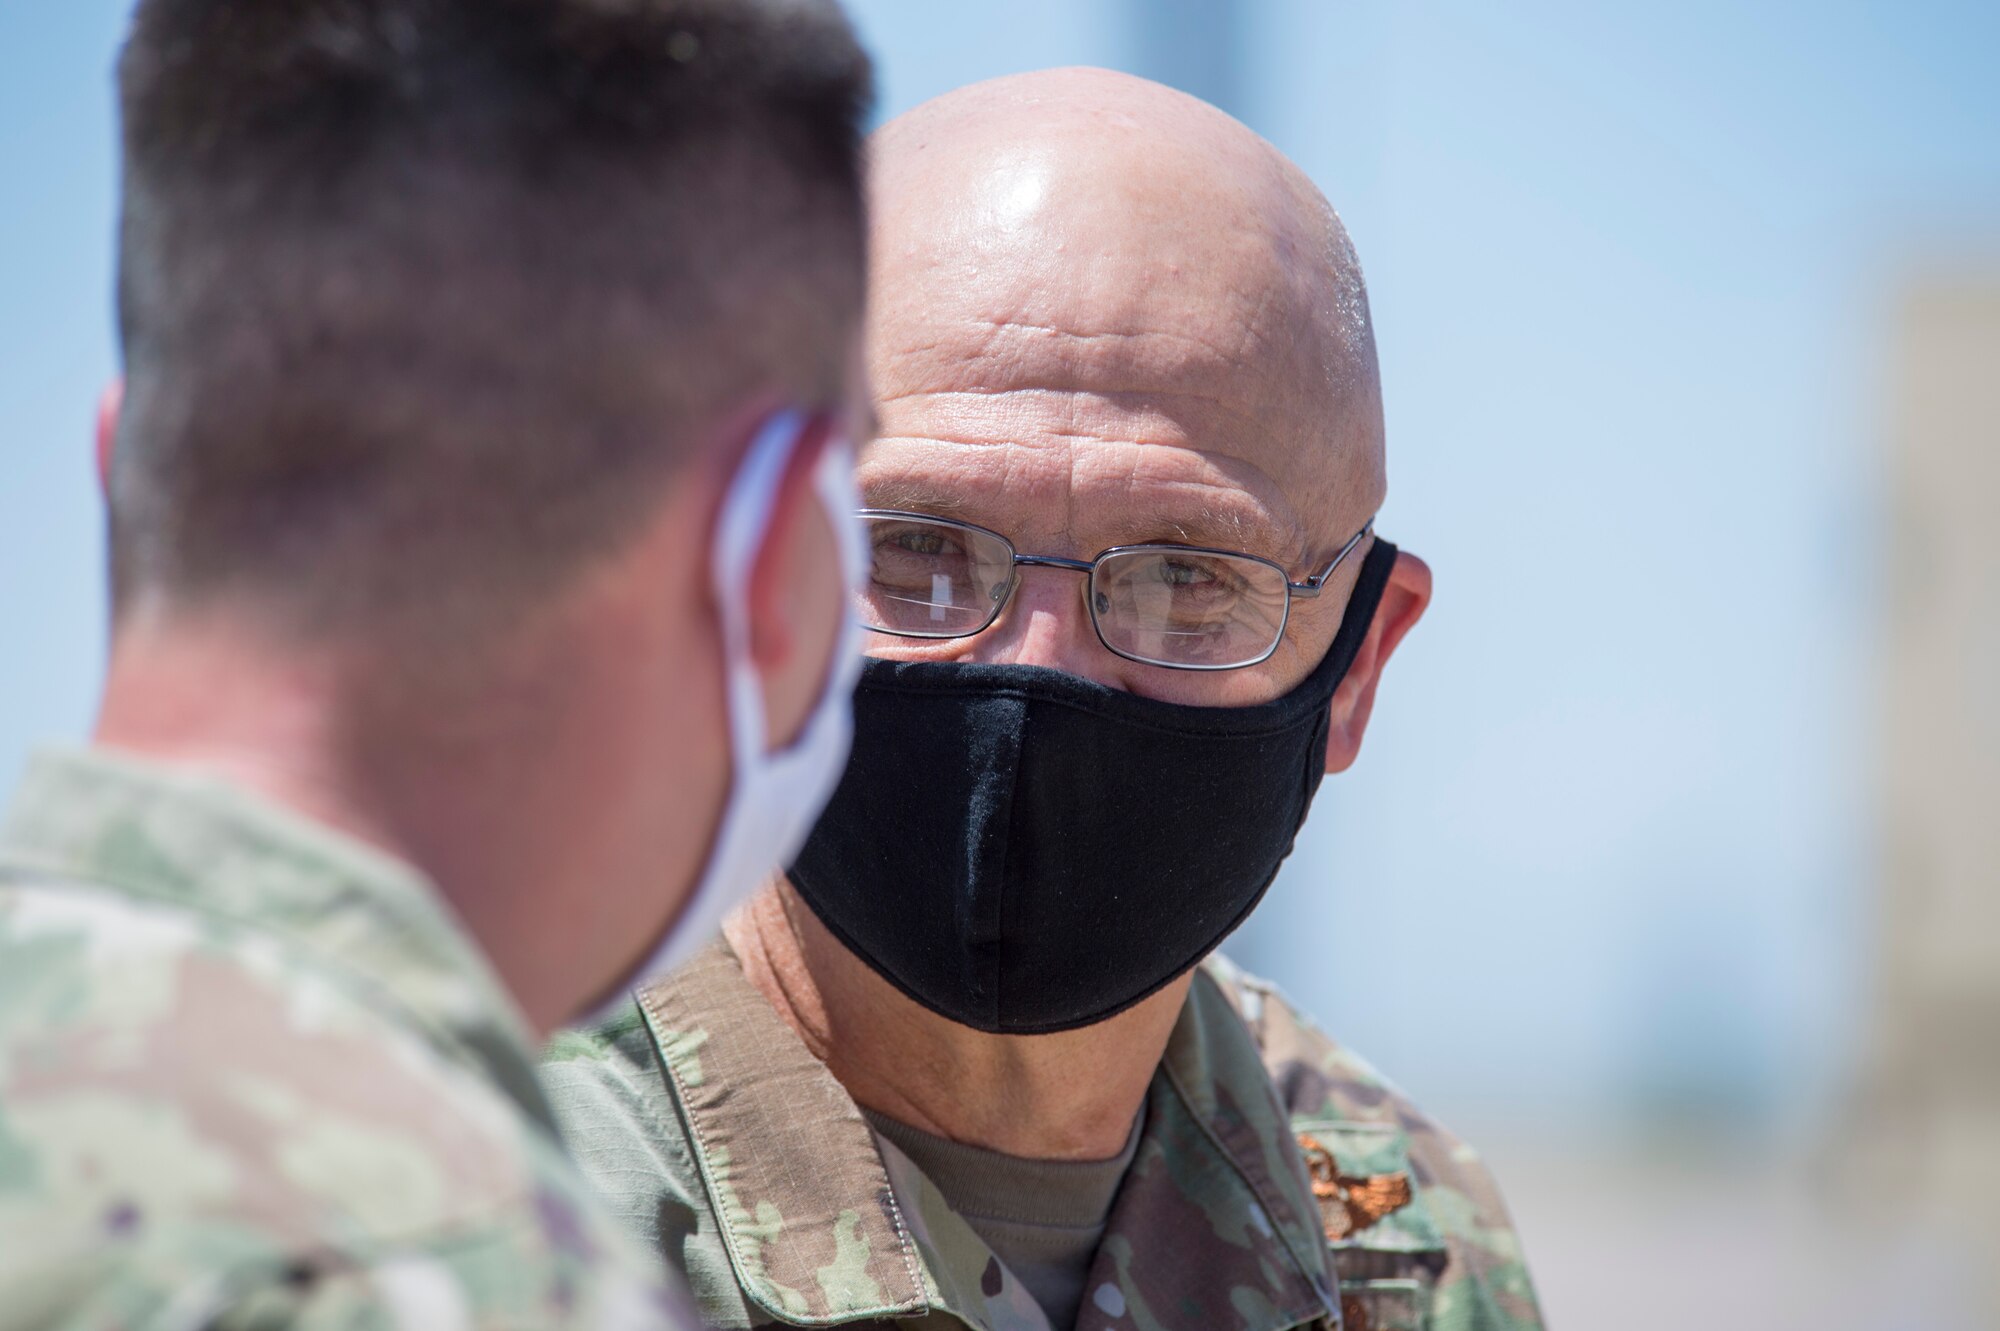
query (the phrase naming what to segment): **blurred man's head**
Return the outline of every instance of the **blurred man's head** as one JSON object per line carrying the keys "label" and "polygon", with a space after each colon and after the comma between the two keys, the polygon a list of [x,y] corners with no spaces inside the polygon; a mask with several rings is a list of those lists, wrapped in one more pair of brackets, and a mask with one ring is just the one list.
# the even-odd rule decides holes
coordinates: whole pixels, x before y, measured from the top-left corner
{"label": "blurred man's head", "polygon": [[861,218],[854,143],[867,92],[867,68],[836,8],[790,0],[453,0],[146,0],[120,64],[126,131],[120,303],[128,385],[110,483],[120,610],[155,596],[189,607],[216,596],[262,601],[294,631],[329,632],[461,613],[469,625],[504,618],[637,534],[684,471],[702,466],[758,402],[837,405],[848,389],[848,335],[862,308]]}
{"label": "blurred man's head", "polygon": [[[869,94],[868,62],[829,0],[141,0],[120,68],[125,140],[120,305],[127,385],[107,464],[116,629],[104,738],[156,750],[297,747],[303,730],[338,772],[294,776],[291,787],[362,781],[373,807],[324,810],[407,852],[447,886],[491,879],[486,900],[458,902],[538,1019],[560,1017],[649,945],[702,863],[731,777],[719,601],[737,598],[776,741],[795,733],[823,692],[841,601],[833,532],[814,487],[817,461],[854,406],[864,277],[858,135]],[[717,526],[754,436],[780,407],[803,413],[752,516],[768,518],[735,590],[717,584]],[[185,685],[209,673],[212,697]]]}

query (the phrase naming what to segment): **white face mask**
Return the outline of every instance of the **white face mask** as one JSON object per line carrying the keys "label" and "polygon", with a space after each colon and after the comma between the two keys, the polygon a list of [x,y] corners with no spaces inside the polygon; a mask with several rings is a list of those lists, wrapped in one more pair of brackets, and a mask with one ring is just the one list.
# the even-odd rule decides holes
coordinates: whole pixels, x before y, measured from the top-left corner
{"label": "white face mask", "polygon": [[852,696],[861,668],[861,634],[846,599],[866,573],[850,447],[837,437],[828,441],[815,473],[816,491],[838,541],[841,564],[841,625],[822,694],[790,747],[771,752],[761,678],[752,660],[749,606],[753,569],[767,539],[772,510],[787,466],[813,421],[807,415],[787,409],[767,420],[753,441],[724,501],[711,558],[714,592],[720,615],[732,762],[731,785],[705,867],[678,916],[657,947],[594,1020],[622,1010],[630,989],[673,968],[711,940],[725,916],[795,856],[844,772],[852,736]]}

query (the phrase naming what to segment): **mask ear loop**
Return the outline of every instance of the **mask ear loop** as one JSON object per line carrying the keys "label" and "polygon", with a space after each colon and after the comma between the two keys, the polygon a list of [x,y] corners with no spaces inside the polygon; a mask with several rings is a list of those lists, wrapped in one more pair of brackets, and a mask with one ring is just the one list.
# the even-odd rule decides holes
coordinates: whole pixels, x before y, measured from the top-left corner
{"label": "mask ear loop", "polygon": [[855,452],[843,434],[829,436],[815,471],[815,489],[835,536],[841,579],[842,611],[820,703],[822,708],[830,698],[838,698],[845,709],[851,710],[851,699],[861,675],[865,634],[854,605],[869,575],[871,562],[858,512],[862,504],[855,482]]}
{"label": "mask ear loop", "polygon": [[[753,441],[740,468],[717,527],[711,562],[714,594],[721,623],[732,738],[732,756],[738,772],[772,753],[761,679],[751,660],[749,593],[755,562],[768,538],[770,522],[786,466],[813,427],[814,419],[797,409],[775,413]],[[830,698],[850,696],[860,674],[862,633],[851,611],[851,599],[865,575],[863,539],[855,515],[860,503],[853,483],[853,451],[842,437],[827,439],[814,471],[814,487],[836,539],[841,577],[842,612],[834,650],[815,710],[823,710]]]}
{"label": "mask ear loop", "polygon": [[751,636],[748,602],[755,561],[769,535],[769,525],[786,465],[811,424],[804,414],[793,409],[774,413],[755,435],[732,481],[716,529],[711,554],[711,587],[719,617],[733,761],[739,776],[746,758],[756,758],[767,751],[768,736],[761,682],[751,661]]}
{"label": "mask ear loop", "polygon": [[711,550],[712,585],[720,626],[731,762],[729,789],[703,866],[677,917],[663,932],[653,951],[613,992],[612,1000],[591,1020],[606,1019],[623,1008],[628,990],[684,961],[708,941],[725,915],[797,850],[844,771],[852,734],[851,697],[861,669],[860,630],[846,603],[859,580],[863,547],[855,512],[851,450],[843,439],[829,438],[815,470],[815,492],[837,537],[843,582],[841,626],[821,694],[794,742],[781,752],[771,753],[762,677],[752,661],[749,595],[756,560],[764,547],[786,467],[813,427],[812,416],[786,409],[771,416],[755,435],[732,481],[717,523]]}

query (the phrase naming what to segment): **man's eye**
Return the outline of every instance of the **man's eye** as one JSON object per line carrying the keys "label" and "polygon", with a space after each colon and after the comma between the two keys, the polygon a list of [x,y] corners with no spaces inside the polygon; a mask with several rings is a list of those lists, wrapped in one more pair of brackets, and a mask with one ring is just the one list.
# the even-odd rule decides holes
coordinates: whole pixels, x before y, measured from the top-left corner
{"label": "man's eye", "polygon": [[1220,570],[1212,563],[1205,561],[1166,559],[1160,565],[1160,579],[1174,588],[1186,590],[1218,590],[1226,585]]}
{"label": "man's eye", "polygon": [[945,552],[947,545],[946,537],[941,533],[933,531],[905,531],[892,536],[892,545],[905,552],[925,556],[934,556]]}

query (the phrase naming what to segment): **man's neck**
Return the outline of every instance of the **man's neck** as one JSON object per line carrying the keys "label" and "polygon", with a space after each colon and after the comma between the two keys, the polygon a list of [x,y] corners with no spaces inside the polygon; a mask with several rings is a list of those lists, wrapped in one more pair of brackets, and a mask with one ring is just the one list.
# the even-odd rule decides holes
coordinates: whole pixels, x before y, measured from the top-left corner
{"label": "man's neck", "polygon": [[124,633],[110,663],[92,743],[161,763],[200,770],[403,859],[411,858],[380,814],[355,797],[341,769],[335,705],[337,668],[331,660],[286,660],[260,650],[251,637],[219,625],[196,632],[146,627]]}
{"label": "man's neck", "polygon": [[1080,1030],[1044,1036],[991,1035],[951,1022],[908,999],[835,939],[787,883],[781,881],[758,895],[725,929],[751,980],[860,1105],[934,1135],[1022,1158],[1108,1160],[1123,1148],[1181,1009],[1190,981],[1185,977],[1115,1018]]}
{"label": "man's neck", "polygon": [[[200,771],[369,845],[415,868],[441,891],[473,933],[538,1034],[565,1015],[524,985],[504,946],[512,927],[506,915],[520,882],[545,868],[545,860],[526,839],[499,835],[489,818],[486,836],[466,836],[467,809],[483,803],[478,765],[468,765],[448,781],[415,781],[406,774],[369,773],[344,664],[333,648],[305,656],[274,650],[252,629],[226,620],[120,624],[92,742],[159,763]],[[449,806],[430,809],[398,785],[448,789]]]}

